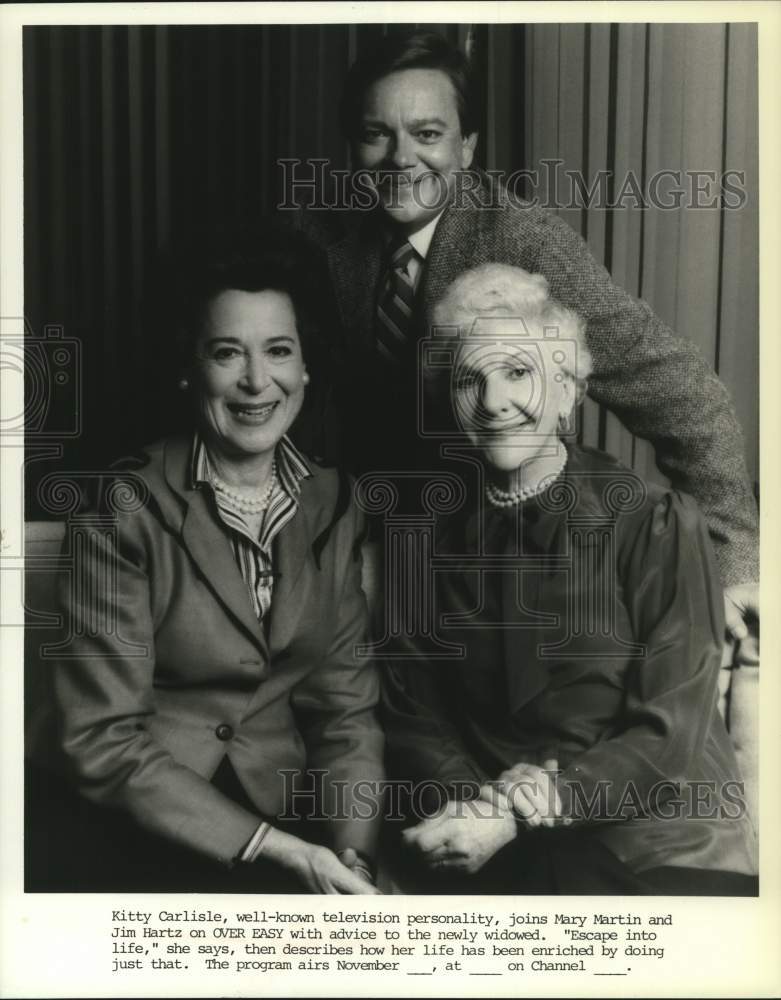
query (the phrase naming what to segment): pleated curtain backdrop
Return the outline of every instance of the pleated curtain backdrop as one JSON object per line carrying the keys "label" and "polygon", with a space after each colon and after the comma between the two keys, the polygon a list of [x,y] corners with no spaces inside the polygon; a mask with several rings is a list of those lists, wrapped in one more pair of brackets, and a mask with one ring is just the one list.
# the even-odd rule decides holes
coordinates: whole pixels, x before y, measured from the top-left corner
{"label": "pleated curtain backdrop", "polygon": [[[338,129],[337,99],[347,67],[369,40],[386,31],[406,30],[403,25],[40,27],[24,29],[25,198],[25,311],[35,333],[54,323],[82,342],[82,437],[68,444],[59,466],[92,465],[159,431],[143,393],[158,351],[144,306],[162,246],[195,223],[237,222],[273,211],[281,189],[280,157],[324,157],[336,168],[348,167],[347,149]],[[746,434],[750,471],[757,476],[757,378],[758,350],[756,30],[753,25],[459,25],[428,25],[471,52],[484,94],[484,126],[477,152],[487,169],[533,169],[543,160],[562,160],[560,169],[580,172],[587,183],[602,169],[621,179],[631,169],[644,184],[659,169],[744,171],[747,200],[743,209],[558,208],[623,286],[646,299],[675,330],[698,345],[731,389]],[[651,459],[614,420],[590,404],[584,416],[584,440],[608,448],[646,473]],[[32,485],[49,468],[40,461],[29,473]]]}
{"label": "pleated curtain backdrop", "polygon": [[[510,171],[520,166],[536,169],[545,161],[563,161],[557,168],[540,169],[541,200],[557,201],[543,185],[548,175],[560,180],[573,170],[591,190],[599,171],[609,171],[607,206],[626,194],[617,208],[596,204],[556,209],[588,242],[593,253],[610,270],[618,284],[647,301],[678,334],[694,342],[730,389],[745,435],[750,475],[758,476],[758,236],[757,34],[755,24],[676,25],[664,24],[554,25],[478,28],[479,43],[485,54],[487,104],[485,154],[486,167]],[[643,473],[656,477],[650,446],[631,437],[614,417],[587,400],[582,432],[585,442],[608,449]],[[640,194],[647,196],[659,171],[673,172],[657,185],[660,201],[672,203],[678,174],[687,193],[679,209],[639,205],[625,184],[629,172],[638,180]],[[728,182],[741,188],[746,201],[741,208],[724,207],[704,171],[720,178],[734,170],[744,175]],[[690,187],[686,171],[702,171],[700,203],[714,207],[687,207]],[[558,202],[569,202],[568,184],[558,184]],[[726,204],[737,205],[739,195],[730,195]]]}

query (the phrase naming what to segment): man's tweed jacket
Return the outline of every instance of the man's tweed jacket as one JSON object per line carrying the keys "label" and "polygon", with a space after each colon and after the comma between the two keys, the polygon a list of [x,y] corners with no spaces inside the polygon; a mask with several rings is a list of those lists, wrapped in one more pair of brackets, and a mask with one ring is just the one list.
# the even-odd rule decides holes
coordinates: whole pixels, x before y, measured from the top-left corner
{"label": "man's tweed jacket", "polygon": [[[589,396],[610,409],[631,432],[653,443],[659,468],[679,488],[693,495],[707,518],[725,586],[758,579],[757,513],[745,466],[742,434],[727,391],[693,344],[674,335],[645,302],[637,300],[613,283],[607,270],[595,261],[585,242],[563,221],[538,207],[521,205],[502,197],[500,207],[485,208],[473,201],[448,207],[437,226],[418,287],[415,323],[419,337],[428,329],[433,305],[461,272],[490,261],[511,264],[545,276],[553,296],[587,320],[587,340],[595,366],[589,382]],[[414,371],[407,371],[402,383],[377,368],[375,317],[378,286],[382,278],[384,237],[378,212],[308,212],[298,213],[297,223],[325,253],[343,334],[335,395],[347,435],[363,433],[362,457],[352,463],[365,468],[390,468],[381,452],[387,442],[404,435],[392,429],[414,420],[416,401]],[[490,199],[483,186],[477,196]]]}

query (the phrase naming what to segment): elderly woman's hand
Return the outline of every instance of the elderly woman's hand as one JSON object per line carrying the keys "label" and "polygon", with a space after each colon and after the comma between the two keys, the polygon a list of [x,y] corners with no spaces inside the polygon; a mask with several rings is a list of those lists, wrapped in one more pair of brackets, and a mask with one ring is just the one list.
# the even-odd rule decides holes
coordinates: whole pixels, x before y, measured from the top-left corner
{"label": "elderly woman's hand", "polygon": [[[495,784],[487,786],[481,792],[482,797],[489,799],[497,792],[506,799],[516,818],[532,829],[542,826],[551,827],[562,818],[562,804],[555,781],[558,770],[558,762],[553,758],[544,762],[542,767],[521,762],[502,772]],[[563,823],[568,824],[568,820],[564,818]]]}
{"label": "elderly woman's hand", "polygon": [[403,837],[408,847],[417,853],[427,867],[474,874],[498,851],[517,836],[517,826],[511,810],[498,800],[490,802],[481,798],[468,801],[452,801],[437,815],[404,832]]}

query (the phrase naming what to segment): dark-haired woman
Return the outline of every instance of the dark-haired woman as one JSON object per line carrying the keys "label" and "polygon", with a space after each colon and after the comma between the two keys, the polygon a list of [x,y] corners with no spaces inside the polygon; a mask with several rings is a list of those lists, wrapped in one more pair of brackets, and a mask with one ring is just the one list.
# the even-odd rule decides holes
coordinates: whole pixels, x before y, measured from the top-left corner
{"label": "dark-haired woman", "polygon": [[[133,489],[139,501],[118,515],[116,536],[80,560],[81,593],[102,588],[107,566],[116,574],[116,587],[106,595],[115,627],[83,627],[89,613],[71,588],[65,595],[66,612],[78,636],[70,655],[51,668],[58,723],[57,755],[80,798],[48,828],[45,855],[34,860],[41,888],[258,891],[373,892],[372,872],[378,817],[365,804],[382,776],[382,736],[375,718],[378,686],[375,669],[354,652],[365,636],[366,608],[360,584],[362,527],[346,481],[306,459],[287,437],[308,391],[307,342],[312,322],[304,248],[295,234],[260,233],[249,251],[216,250],[189,270],[185,357],[175,392],[188,401],[192,429],[147,448],[113,477]],[[357,780],[364,781],[361,812],[351,806]],[[47,791],[53,801],[68,794],[52,782]]]}

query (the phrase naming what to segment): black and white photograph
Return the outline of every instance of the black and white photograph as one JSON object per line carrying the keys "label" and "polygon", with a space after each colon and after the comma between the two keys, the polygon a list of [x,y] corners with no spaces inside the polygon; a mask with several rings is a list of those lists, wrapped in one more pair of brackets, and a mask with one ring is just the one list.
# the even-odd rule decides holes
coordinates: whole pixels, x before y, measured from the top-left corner
{"label": "black and white photograph", "polygon": [[[496,5],[476,3],[451,14],[430,5],[268,5],[139,5],[13,5],[1,49],[15,52],[17,80],[2,96],[20,119],[2,169],[6,193],[15,167],[19,207],[5,218],[2,310],[3,640],[18,644],[5,710],[14,705],[16,794],[12,836],[16,898],[42,913],[89,905],[82,953],[103,990],[142,995],[207,996],[201,976],[234,995],[354,994],[348,975],[384,974],[374,995],[404,995],[418,986],[428,995],[518,995],[525,992],[697,995],[679,919],[734,919],[746,941],[764,903],[778,923],[776,850],[759,784],[776,766],[759,741],[771,664],[760,664],[760,508],[774,502],[773,483],[760,483],[760,448],[775,436],[760,412],[760,323],[777,283],[759,236],[771,215],[763,157],[777,141],[763,130],[766,14],[778,36],[777,5],[674,5],[565,5]],[[729,980],[727,956],[694,932],[695,954],[713,964],[710,990]],[[763,559],[762,603],[772,634],[771,561]],[[69,973],[47,996],[71,995],[81,976]],[[763,988],[781,985],[769,966]]]}

